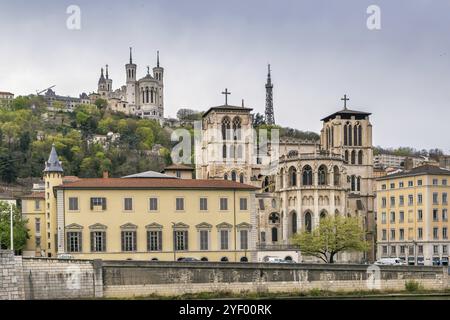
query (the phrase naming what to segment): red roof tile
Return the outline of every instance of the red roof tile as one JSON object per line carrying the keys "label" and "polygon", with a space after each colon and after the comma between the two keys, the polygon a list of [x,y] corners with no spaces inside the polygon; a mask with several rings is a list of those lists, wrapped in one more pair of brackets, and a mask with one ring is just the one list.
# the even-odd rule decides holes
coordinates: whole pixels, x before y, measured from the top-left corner
{"label": "red roof tile", "polygon": [[25,195],[20,198],[25,199],[45,199],[45,192],[33,192],[33,193],[26,195]]}
{"label": "red roof tile", "polygon": [[256,190],[257,188],[253,186],[232,181],[218,180],[181,179],[169,179],[161,178],[157,179],[147,178],[88,178],[66,183],[54,188],[59,189],[226,189],[249,190]]}

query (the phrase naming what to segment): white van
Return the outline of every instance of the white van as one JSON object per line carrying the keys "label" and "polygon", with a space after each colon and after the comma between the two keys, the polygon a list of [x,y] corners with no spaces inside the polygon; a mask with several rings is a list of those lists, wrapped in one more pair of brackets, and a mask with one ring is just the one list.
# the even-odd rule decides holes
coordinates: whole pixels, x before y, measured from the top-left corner
{"label": "white van", "polygon": [[265,262],[270,263],[290,263],[290,261],[288,261],[282,258],[278,257],[272,257],[268,256],[270,257],[266,257],[262,260]]}
{"label": "white van", "polygon": [[381,258],[375,262],[375,265],[407,265],[407,262],[399,258]]}

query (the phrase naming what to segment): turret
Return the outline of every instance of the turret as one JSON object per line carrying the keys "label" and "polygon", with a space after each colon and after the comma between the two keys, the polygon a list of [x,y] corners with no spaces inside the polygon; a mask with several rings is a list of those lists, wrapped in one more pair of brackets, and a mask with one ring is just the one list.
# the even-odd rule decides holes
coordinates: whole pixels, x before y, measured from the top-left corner
{"label": "turret", "polygon": [[133,63],[132,58],[132,47],[130,47],[130,55],[129,62],[130,63],[126,64],[126,79],[127,83],[136,81],[136,73],[137,65]]}
{"label": "turret", "polygon": [[108,65],[106,65],[106,88],[107,92],[112,92],[112,84],[113,80],[109,78]]}
{"label": "turret", "polygon": [[161,84],[163,83],[164,69],[165,68],[160,67],[159,55],[159,51],[157,51],[157,62],[156,67],[153,68],[153,74],[154,78],[160,82]]}
{"label": "turret", "polygon": [[105,69],[101,68],[101,74],[98,83],[98,94],[104,96],[107,91],[107,82],[104,75],[104,70]]}

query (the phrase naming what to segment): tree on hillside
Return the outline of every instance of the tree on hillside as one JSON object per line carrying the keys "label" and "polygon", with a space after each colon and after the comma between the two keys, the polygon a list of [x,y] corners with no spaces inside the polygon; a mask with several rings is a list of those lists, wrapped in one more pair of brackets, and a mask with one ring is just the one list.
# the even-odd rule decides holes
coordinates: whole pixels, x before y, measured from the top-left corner
{"label": "tree on hillside", "polygon": [[321,219],[318,227],[311,231],[304,230],[292,237],[292,244],[298,244],[303,255],[316,257],[327,263],[334,263],[334,258],[337,253],[345,251],[356,251],[363,252],[368,250],[368,244],[364,239],[365,233],[361,225],[360,220],[356,217],[345,217],[337,215],[336,217],[328,216]]}
{"label": "tree on hillside", "polygon": [[105,99],[99,98],[94,102],[94,103],[99,110],[105,110],[108,105],[108,103]]}
{"label": "tree on hillside", "polygon": [[[14,246],[15,251],[21,251],[25,247],[27,239],[29,239],[28,228],[27,230],[26,225],[27,221],[23,219],[20,210],[13,204],[13,224]],[[10,206],[8,203],[0,201],[0,249],[6,249],[10,248]]]}

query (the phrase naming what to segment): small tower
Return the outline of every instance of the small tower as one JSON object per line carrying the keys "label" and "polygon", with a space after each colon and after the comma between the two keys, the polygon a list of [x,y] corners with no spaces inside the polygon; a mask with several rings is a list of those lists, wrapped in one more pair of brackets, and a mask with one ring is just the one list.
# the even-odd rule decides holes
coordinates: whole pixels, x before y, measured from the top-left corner
{"label": "small tower", "polygon": [[101,96],[105,96],[107,91],[107,82],[104,76],[104,70],[105,69],[101,68],[101,74],[98,83],[98,94]]}
{"label": "small tower", "polygon": [[45,168],[43,172],[43,176],[45,185],[45,201],[46,203],[45,208],[46,212],[45,216],[46,222],[45,226],[47,230],[45,236],[47,245],[45,245],[47,256],[50,257],[55,256],[57,252],[57,235],[59,239],[62,239],[58,236],[57,219],[57,209],[56,198],[53,189],[54,187],[62,184],[63,173],[63,169],[58,157],[54,143],[53,145],[48,160],[45,164]]}
{"label": "small tower", "polygon": [[274,125],[275,123],[274,117],[273,102],[273,85],[271,81],[271,76],[270,63],[268,66],[268,71],[267,82],[265,86],[266,90],[266,97],[265,116],[265,120],[266,124],[270,125]]}
{"label": "small tower", "polygon": [[160,67],[159,52],[158,50],[157,52],[157,60],[156,67],[153,68],[153,76],[158,82],[158,86],[156,94],[158,95],[157,99],[158,103],[158,107],[159,117],[163,119],[164,113],[164,86],[163,82],[164,76],[164,68]]}
{"label": "small tower", "polygon": [[106,89],[108,93],[112,92],[112,84],[113,80],[109,78],[109,76],[108,63],[106,66]]}
{"label": "small tower", "polygon": [[136,105],[136,73],[137,65],[133,63],[132,56],[132,47],[130,47],[130,52],[129,63],[125,65],[126,69],[126,82],[127,92],[126,97],[127,95],[127,102],[131,105]]}

